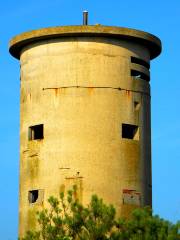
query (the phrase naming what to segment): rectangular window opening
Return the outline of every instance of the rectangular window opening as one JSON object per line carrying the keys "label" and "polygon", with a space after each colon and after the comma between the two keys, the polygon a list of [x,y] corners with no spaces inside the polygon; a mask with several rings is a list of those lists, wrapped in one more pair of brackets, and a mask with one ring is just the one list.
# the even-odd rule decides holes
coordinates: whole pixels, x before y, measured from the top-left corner
{"label": "rectangular window opening", "polygon": [[142,79],[146,81],[150,81],[150,77],[144,73],[141,72],[136,70],[131,70],[131,76],[135,78],[136,79]]}
{"label": "rectangular window opening", "polygon": [[44,137],[43,124],[39,124],[41,125],[36,125],[29,127],[29,137],[28,135],[29,140],[34,140],[43,139]]}
{"label": "rectangular window opening", "polygon": [[136,191],[136,190],[123,189],[123,204],[132,205],[141,206],[141,193]]}
{"label": "rectangular window opening", "polygon": [[30,190],[28,193],[28,200],[30,204],[37,203],[41,203],[43,202],[44,194],[44,190]]}
{"label": "rectangular window opening", "polygon": [[141,65],[147,68],[148,69],[150,69],[150,64],[147,62],[139,58],[133,57],[131,57],[131,63],[133,63]]}
{"label": "rectangular window opening", "polygon": [[122,138],[132,139],[135,140],[139,140],[139,130],[138,126],[129,124],[122,124]]}
{"label": "rectangular window opening", "polygon": [[39,190],[31,190],[33,191],[29,191],[28,200],[29,198],[29,203],[33,203],[37,202],[38,198],[38,194],[39,196],[38,191]]}

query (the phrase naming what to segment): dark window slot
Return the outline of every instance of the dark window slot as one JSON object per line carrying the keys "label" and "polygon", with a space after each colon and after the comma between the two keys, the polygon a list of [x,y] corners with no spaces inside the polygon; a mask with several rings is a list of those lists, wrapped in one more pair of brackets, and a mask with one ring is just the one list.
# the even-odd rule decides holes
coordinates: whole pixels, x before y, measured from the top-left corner
{"label": "dark window slot", "polygon": [[131,63],[133,63],[141,65],[149,69],[150,69],[150,64],[147,62],[141,59],[135,57],[131,57]]}
{"label": "dark window slot", "polygon": [[140,103],[136,101],[134,101],[134,108],[136,111],[140,109]]}
{"label": "dark window slot", "polygon": [[129,124],[122,124],[122,138],[132,139],[137,140],[139,139],[138,128],[138,126]]}
{"label": "dark window slot", "polygon": [[44,137],[43,128],[43,124],[39,124],[41,125],[37,125],[29,127],[29,137],[28,135],[29,140],[34,140],[43,139]]}
{"label": "dark window slot", "polygon": [[29,191],[28,197],[29,203],[33,203],[37,202],[38,198],[39,192],[38,190],[31,190],[33,191]]}
{"label": "dark window slot", "polygon": [[131,76],[135,78],[136,79],[142,79],[146,81],[150,81],[150,77],[144,73],[141,72],[136,70],[131,70]]}

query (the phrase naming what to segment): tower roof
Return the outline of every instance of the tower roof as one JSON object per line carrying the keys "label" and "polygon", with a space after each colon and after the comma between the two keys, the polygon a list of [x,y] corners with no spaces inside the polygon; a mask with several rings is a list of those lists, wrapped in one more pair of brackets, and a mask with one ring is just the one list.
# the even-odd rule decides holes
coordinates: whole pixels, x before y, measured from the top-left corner
{"label": "tower roof", "polygon": [[78,37],[83,36],[94,37],[98,36],[99,37],[108,37],[112,38],[123,39],[136,42],[140,44],[145,45],[149,49],[150,55],[151,60],[156,57],[160,54],[161,50],[161,43],[160,39],[153,35],[149,33],[133,29],[120,27],[116,27],[99,25],[81,25],[79,26],[60,26],[56,27],[44,28],[23,33],[12,38],[9,45],[9,50],[12,56],[18,59],[20,58],[20,55],[22,48],[32,43],[39,41],[64,37]]}

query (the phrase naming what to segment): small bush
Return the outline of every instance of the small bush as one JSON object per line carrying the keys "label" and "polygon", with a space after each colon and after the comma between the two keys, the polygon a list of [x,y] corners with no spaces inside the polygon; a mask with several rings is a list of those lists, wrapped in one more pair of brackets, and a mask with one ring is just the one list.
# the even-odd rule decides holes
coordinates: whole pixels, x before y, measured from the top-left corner
{"label": "small bush", "polygon": [[116,218],[116,213],[115,208],[111,205],[106,205],[97,195],[93,195],[88,206],[83,206],[76,197],[76,187],[74,186],[73,190],[68,191],[66,198],[64,192],[60,193],[59,199],[51,196],[48,201],[50,205],[50,209],[45,209],[37,213],[37,220],[39,224],[39,230],[28,231],[22,240],[180,240],[180,223],[174,224],[162,219],[157,216],[153,216],[150,208],[136,209],[132,212],[132,217],[129,219]]}

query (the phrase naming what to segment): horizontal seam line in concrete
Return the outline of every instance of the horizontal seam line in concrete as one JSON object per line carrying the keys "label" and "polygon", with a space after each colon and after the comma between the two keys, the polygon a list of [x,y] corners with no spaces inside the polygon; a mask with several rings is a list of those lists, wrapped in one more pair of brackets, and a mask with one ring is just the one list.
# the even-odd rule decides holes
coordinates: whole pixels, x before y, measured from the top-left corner
{"label": "horizontal seam line in concrete", "polygon": [[146,95],[150,97],[150,94],[147,93],[142,91],[128,89],[117,87],[104,87],[98,86],[94,87],[82,86],[63,86],[61,87],[56,87],[42,88],[42,90],[47,90],[56,89],[71,88],[95,88],[99,89],[97,88],[102,89],[110,89],[122,91],[128,91],[132,92],[139,93]]}

